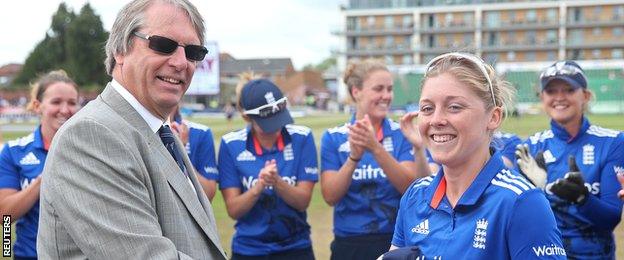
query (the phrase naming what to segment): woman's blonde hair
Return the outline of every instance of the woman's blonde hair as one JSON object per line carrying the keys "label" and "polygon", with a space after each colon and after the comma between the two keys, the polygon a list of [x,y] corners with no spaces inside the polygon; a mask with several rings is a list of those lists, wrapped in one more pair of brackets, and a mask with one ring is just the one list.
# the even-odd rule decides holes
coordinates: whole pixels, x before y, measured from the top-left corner
{"label": "woman's blonde hair", "polygon": [[355,62],[348,64],[343,76],[343,82],[347,85],[349,94],[353,100],[352,90],[354,87],[362,90],[363,83],[368,77],[372,72],[380,70],[385,71],[389,71],[386,65],[382,61],[374,59],[366,59],[366,60]]}
{"label": "woman's blonde hair", "polygon": [[48,87],[56,83],[61,82],[69,84],[73,86],[78,91],[78,86],[67,74],[64,70],[55,70],[47,73],[39,77],[35,82],[31,84],[30,99],[26,109],[29,111],[34,112],[36,102],[41,102],[44,94]]}
{"label": "woman's blonde hair", "polygon": [[513,107],[513,99],[516,91],[510,83],[504,80],[497,74],[492,66],[486,63],[478,57],[472,54],[466,53],[447,53],[434,58],[426,69],[425,75],[422,81],[421,88],[429,78],[435,77],[445,73],[451,74],[459,81],[469,86],[485,105],[487,111],[497,106],[502,108],[504,112],[503,114],[504,118]]}

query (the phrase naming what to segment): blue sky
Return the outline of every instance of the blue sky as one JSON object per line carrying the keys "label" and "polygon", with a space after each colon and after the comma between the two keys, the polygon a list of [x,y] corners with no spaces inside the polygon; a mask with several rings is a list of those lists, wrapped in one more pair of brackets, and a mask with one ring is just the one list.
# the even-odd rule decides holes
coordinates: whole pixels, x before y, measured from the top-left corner
{"label": "blue sky", "polygon": [[[217,41],[221,52],[227,52],[236,58],[290,57],[297,69],[311,63],[317,63],[330,56],[330,48],[339,48],[341,43],[336,36],[331,35],[331,31],[339,30],[344,23],[339,10],[339,5],[348,2],[344,0],[215,0],[211,1],[201,0],[191,0],[198,8],[206,20],[208,40]],[[0,66],[12,62],[22,63],[37,43],[43,39],[50,25],[52,15],[63,1],[17,0],[3,1],[3,7],[0,13],[0,33],[3,39],[0,43]],[[66,4],[77,13],[85,2],[89,2],[103,21],[105,30],[109,30],[117,13],[128,0],[66,0]]]}

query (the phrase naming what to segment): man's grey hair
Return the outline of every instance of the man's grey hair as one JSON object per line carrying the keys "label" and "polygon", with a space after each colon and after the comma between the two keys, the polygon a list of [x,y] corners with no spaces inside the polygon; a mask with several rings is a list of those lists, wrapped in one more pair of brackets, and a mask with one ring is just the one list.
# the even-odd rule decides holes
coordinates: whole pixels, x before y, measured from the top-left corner
{"label": "man's grey hair", "polygon": [[112,73],[116,63],[114,56],[117,54],[126,54],[130,49],[133,38],[133,33],[139,30],[145,23],[145,12],[150,5],[156,2],[171,4],[187,13],[202,45],[204,44],[204,35],[205,27],[203,18],[195,6],[189,0],[134,0],[123,7],[120,11],[113,25],[106,44],[105,49],[106,55],[105,64],[108,75],[112,76]]}

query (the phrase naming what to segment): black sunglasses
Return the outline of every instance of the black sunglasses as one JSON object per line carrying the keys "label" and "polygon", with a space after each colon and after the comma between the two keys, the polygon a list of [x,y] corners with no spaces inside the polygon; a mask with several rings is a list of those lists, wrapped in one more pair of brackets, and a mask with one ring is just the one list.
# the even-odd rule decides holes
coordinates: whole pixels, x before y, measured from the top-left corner
{"label": "black sunglasses", "polygon": [[147,35],[137,32],[132,33],[138,37],[145,40],[149,41],[148,47],[153,50],[165,54],[172,54],[176,50],[178,46],[183,47],[185,51],[185,55],[188,60],[195,61],[202,61],[205,57],[208,51],[204,46],[198,45],[182,45],[175,41],[171,39],[162,36],[152,35]]}

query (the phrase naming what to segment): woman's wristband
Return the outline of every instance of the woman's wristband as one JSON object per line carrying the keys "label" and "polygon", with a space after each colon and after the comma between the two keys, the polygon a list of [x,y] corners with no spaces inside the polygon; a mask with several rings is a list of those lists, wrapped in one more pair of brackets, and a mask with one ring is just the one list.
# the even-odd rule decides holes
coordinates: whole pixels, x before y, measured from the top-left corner
{"label": "woman's wristband", "polygon": [[357,159],[354,158],[349,154],[348,158],[354,162],[357,163],[361,160],[361,158]]}

